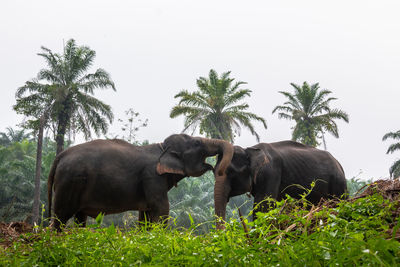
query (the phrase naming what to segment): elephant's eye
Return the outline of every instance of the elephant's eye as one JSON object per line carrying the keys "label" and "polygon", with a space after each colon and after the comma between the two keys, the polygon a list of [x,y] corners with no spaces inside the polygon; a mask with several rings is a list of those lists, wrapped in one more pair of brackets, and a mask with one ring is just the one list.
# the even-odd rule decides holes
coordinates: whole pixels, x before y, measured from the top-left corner
{"label": "elephant's eye", "polygon": [[195,140],[195,146],[200,146],[201,143],[200,140]]}
{"label": "elephant's eye", "polygon": [[169,152],[175,157],[179,159],[182,157],[180,156],[182,156],[180,152],[174,151]]}

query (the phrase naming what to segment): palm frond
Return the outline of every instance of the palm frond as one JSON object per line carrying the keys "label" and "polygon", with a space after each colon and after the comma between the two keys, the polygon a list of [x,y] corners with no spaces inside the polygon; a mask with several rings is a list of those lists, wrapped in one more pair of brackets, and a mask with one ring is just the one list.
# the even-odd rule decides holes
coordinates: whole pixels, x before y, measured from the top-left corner
{"label": "palm frond", "polygon": [[396,150],[400,150],[400,143],[396,143],[392,144],[389,146],[387,151],[386,154],[392,153],[396,151]]}
{"label": "palm frond", "polygon": [[395,140],[400,139],[400,130],[396,132],[391,132],[387,133],[383,136],[382,141],[384,141],[388,139],[389,138],[393,139]]}
{"label": "palm frond", "polygon": [[251,90],[246,89],[244,90],[240,90],[236,92],[234,92],[228,95],[227,93],[226,97],[224,101],[224,106],[226,107],[233,104],[238,102],[240,101],[247,96],[250,96]]}
{"label": "palm frond", "polygon": [[302,105],[301,107],[300,103],[296,97],[290,93],[289,92],[279,91],[279,93],[280,93],[289,99],[289,101],[284,103],[286,104],[284,105],[290,105],[295,109],[302,109]]}
{"label": "palm frond", "polygon": [[400,160],[398,160],[394,162],[391,166],[389,170],[391,177],[395,178],[400,176]]}

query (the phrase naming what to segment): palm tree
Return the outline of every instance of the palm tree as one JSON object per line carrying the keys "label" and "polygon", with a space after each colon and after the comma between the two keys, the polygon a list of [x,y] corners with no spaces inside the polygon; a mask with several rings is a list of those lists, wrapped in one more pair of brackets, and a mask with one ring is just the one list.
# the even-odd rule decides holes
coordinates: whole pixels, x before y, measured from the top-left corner
{"label": "palm tree", "polygon": [[[49,113],[51,119],[56,122],[57,126],[56,134],[57,154],[63,150],[64,146],[64,137],[67,131],[72,129],[83,132],[86,139],[90,138],[92,128],[97,135],[106,133],[108,128],[108,121],[112,122],[113,118],[113,114],[110,106],[97,99],[92,96],[95,89],[101,89],[110,87],[115,91],[115,86],[108,73],[102,69],[98,69],[93,73],[87,73],[89,69],[92,65],[96,55],[95,51],[86,46],[77,46],[74,40],[70,39],[66,44],[63,54],[53,53],[49,48],[41,47],[44,52],[37,54],[44,58],[48,66],[48,69],[43,69],[38,73],[37,78],[27,82],[24,86],[18,88],[16,95],[17,99],[17,104],[29,102],[44,103],[41,110],[43,116],[45,107],[51,106]],[[24,96],[26,92],[31,92],[29,96]],[[40,83],[44,81],[49,83]]]}
{"label": "palm tree", "polygon": [[292,134],[292,140],[299,141],[305,144],[316,147],[318,144],[318,139],[323,138],[325,148],[326,150],[326,145],[324,135],[327,131],[337,138],[339,137],[338,127],[335,120],[343,120],[348,123],[349,121],[348,114],[340,109],[330,109],[330,102],[338,98],[328,97],[332,92],[326,89],[320,90],[319,84],[317,83],[310,85],[305,81],[302,86],[292,83],[291,84],[294,89],[294,94],[289,92],[281,91],[279,92],[289,99],[284,104],[275,107],[272,113],[279,112],[277,117],[296,121]]}
{"label": "palm tree", "polygon": [[[392,165],[389,170],[391,177],[399,177],[400,175],[400,159],[398,160],[396,160]],[[396,132],[390,132],[384,135],[382,139],[384,141],[388,139],[389,138],[396,140],[400,140],[400,130]],[[386,153],[387,154],[395,152],[396,150],[400,150],[400,142],[398,142],[390,145]]]}
{"label": "palm tree", "polygon": [[91,128],[97,135],[101,133],[106,134],[108,127],[108,121],[112,123],[113,115],[110,106],[93,97],[94,89],[110,87],[115,90],[115,86],[107,72],[99,68],[93,73],[88,75],[88,69],[92,66],[96,53],[87,46],[77,46],[74,40],[70,39],[67,43],[62,54],[53,53],[50,49],[42,47],[43,52],[38,54],[45,59],[49,68],[40,70],[36,79],[26,82],[24,86],[18,88],[16,94],[17,103],[13,108],[18,112],[34,119],[28,121],[28,127],[38,131],[37,153],[36,160],[35,192],[33,210],[33,221],[37,223],[39,211],[40,187],[41,166],[43,131],[50,120],[56,123],[57,127],[56,134],[57,154],[64,150],[64,137],[68,129],[83,132],[86,139],[91,138]]}
{"label": "palm tree", "polygon": [[267,126],[265,120],[253,113],[245,111],[250,107],[247,103],[237,104],[247,96],[250,96],[251,90],[247,89],[240,89],[241,84],[242,85],[247,83],[240,81],[234,83],[234,79],[229,77],[231,72],[225,72],[219,77],[215,70],[210,69],[208,78],[200,77],[197,81],[198,91],[190,92],[183,90],[176,95],[175,98],[181,98],[178,104],[171,109],[170,117],[174,118],[180,115],[185,115],[184,132],[191,128],[193,134],[199,126],[200,133],[212,138],[222,139],[233,142],[235,134],[240,135],[241,125],[248,129],[256,138],[259,142],[259,136],[255,130],[251,120],[255,120],[261,122],[266,130]]}
{"label": "palm tree", "polygon": [[13,143],[16,142],[20,142],[24,140],[25,139],[31,139],[31,133],[27,133],[25,129],[17,130],[12,129],[14,128],[8,127],[6,128],[6,132],[0,132],[0,145],[5,146],[9,146]]}

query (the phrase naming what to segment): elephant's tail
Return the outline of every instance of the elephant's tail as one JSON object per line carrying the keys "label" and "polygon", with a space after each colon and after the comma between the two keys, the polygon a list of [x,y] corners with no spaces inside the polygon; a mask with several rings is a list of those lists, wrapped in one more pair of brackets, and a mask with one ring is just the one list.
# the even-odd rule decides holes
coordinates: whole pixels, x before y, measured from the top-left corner
{"label": "elephant's tail", "polygon": [[54,178],[57,166],[60,159],[60,155],[57,155],[55,159],[50,170],[48,178],[48,217],[51,218],[52,202],[52,198],[53,188]]}
{"label": "elephant's tail", "polygon": [[347,199],[349,197],[348,194],[347,181],[345,175],[344,170],[341,164],[336,160],[336,163],[338,167],[337,172],[336,178],[338,185],[337,184],[339,191],[335,193],[337,196],[341,196],[345,198],[343,199]]}

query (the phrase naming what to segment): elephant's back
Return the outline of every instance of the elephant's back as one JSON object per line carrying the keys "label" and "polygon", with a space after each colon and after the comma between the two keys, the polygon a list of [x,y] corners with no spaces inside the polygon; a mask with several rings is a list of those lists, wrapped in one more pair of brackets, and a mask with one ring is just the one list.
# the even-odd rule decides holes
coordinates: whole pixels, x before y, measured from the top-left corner
{"label": "elephant's back", "polygon": [[270,149],[273,150],[279,156],[282,166],[282,172],[283,182],[282,187],[286,187],[294,184],[298,184],[304,186],[309,186],[311,182],[316,181],[316,186],[314,190],[321,193],[316,199],[330,195],[340,196],[347,191],[346,181],[343,169],[339,162],[329,152],[295,142],[291,141],[282,141],[284,142],[270,143]]}
{"label": "elephant's back", "polygon": [[89,183],[94,179],[106,179],[109,177],[125,177],[134,175],[142,169],[140,167],[143,163],[143,158],[145,153],[142,153],[133,146],[123,141],[103,140],[96,140],[78,145],[69,148],[58,155],[59,159],[55,175],[55,186],[62,182],[85,181],[85,183]]}

